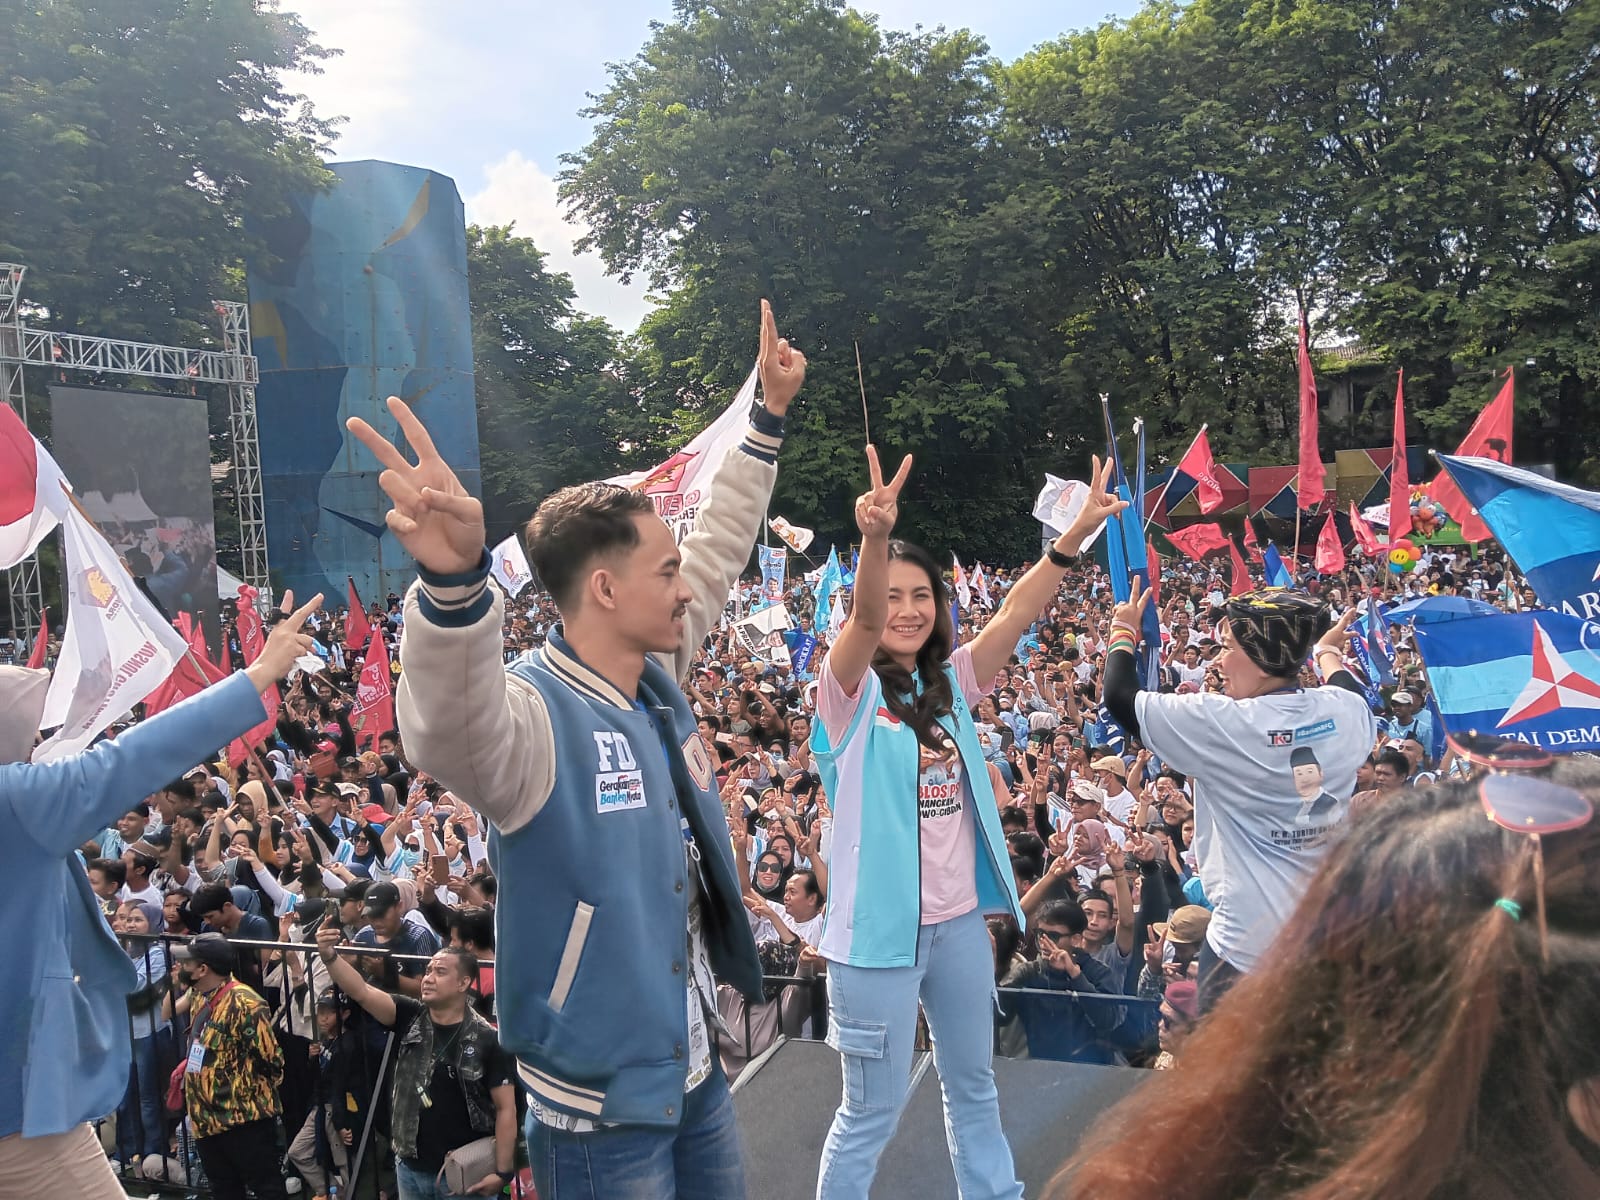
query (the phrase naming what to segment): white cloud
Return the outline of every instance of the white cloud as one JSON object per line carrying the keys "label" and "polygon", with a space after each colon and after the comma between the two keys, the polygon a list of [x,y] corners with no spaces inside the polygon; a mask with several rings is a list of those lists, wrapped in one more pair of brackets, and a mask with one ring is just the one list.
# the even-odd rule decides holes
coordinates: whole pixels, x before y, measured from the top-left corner
{"label": "white cloud", "polygon": [[402,127],[422,109],[417,92],[419,79],[436,77],[439,67],[428,60],[440,48],[429,39],[427,0],[296,0],[288,5],[311,32],[314,43],[343,52],[320,63],[321,74],[289,77],[289,86],[311,99],[322,117],[345,116],[341,141],[353,138],[363,155],[386,131]]}
{"label": "white cloud", "polygon": [[558,199],[555,179],[515,149],[484,168],[485,183],[480,190],[464,197],[467,219],[472,223],[501,225],[514,222],[518,234],[531,238],[546,255],[546,268],[570,274],[577,294],[577,308],[602,317],[621,330],[632,331],[650,308],[644,285],[637,280],[630,286],[606,275],[603,263],[596,254],[577,254],[572,246],[585,231],[583,225],[567,220]]}

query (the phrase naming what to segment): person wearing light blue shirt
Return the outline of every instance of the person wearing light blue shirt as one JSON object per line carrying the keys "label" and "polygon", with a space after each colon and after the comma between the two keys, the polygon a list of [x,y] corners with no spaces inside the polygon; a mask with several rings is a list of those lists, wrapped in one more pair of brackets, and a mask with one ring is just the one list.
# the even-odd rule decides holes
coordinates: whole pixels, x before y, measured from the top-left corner
{"label": "person wearing light blue shirt", "polygon": [[11,979],[0,991],[0,1172],[10,1195],[123,1200],[123,1193],[88,1123],[114,1110],[127,1091],[132,1053],[126,996],[138,986],[138,971],[110,931],[74,850],[127,810],[128,798],[149,795],[193,765],[198,749],[221,747],[259,724],[266,716],[260,693],[278,683],[310,641],[298,631],[320,596],[275,627],[256,663],[222,682],[88,750],[39,763],[27,763],[42,715],[48,674],[23,668],[0,668],[0,692],[11,702],[0,714],[0,871],[17,895],[30,898],[30,918],[0,927],[0,945]]}

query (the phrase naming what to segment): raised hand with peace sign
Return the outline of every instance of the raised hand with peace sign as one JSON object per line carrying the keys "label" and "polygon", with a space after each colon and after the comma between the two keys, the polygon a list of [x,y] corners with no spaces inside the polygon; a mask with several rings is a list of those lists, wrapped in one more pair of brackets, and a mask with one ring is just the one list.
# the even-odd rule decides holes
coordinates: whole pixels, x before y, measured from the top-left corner
{"label": "raised hand with peace sign", "polygon": [[477,566],[484,552],[485,526],[481,502],[469,494],[439,453],[422,423],[403,400],[390,396],[388,407],[418,459],[415,465],[362,418],[349,418],[346,426],[385,466],[378,482],[393,503],[385,521],[403,547],[425,571],[443,575],[464,574]]}
{"label": "raised hand with peace sign", "polygon": [[888,538],[898,517],[898,497],[910,471],[913,458],[909,455],[905,456],[895,476],[885,485],[876,448],[869,444],[866,449],[871,487],[855,501],[855,516],[857,525],[864,538]]}

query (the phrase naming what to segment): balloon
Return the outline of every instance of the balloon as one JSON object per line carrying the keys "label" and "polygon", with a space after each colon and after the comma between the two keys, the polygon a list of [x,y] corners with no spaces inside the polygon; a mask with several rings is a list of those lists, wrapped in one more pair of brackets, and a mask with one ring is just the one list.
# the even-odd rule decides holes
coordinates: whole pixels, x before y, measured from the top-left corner
{"label": "balloon", "polygon": [[1414,564],[1408,562],[1395,560],[1392,557],[1388,564],[1388,570],[1392,573],[1398,575],[1403,575],[1412,569]]}

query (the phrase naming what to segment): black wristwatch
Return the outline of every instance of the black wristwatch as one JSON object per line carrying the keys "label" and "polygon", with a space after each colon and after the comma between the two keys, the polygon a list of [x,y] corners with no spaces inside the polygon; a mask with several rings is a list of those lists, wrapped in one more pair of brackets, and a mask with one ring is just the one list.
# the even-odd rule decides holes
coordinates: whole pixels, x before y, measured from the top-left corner
{"label": "black wristwatch", "polygon": [[1053,540],[1046,548],[1046,556],[1053,565],[1064,569],[1069,568],[1074,564],[1075,556],[1064,554],[1057,549]]}

